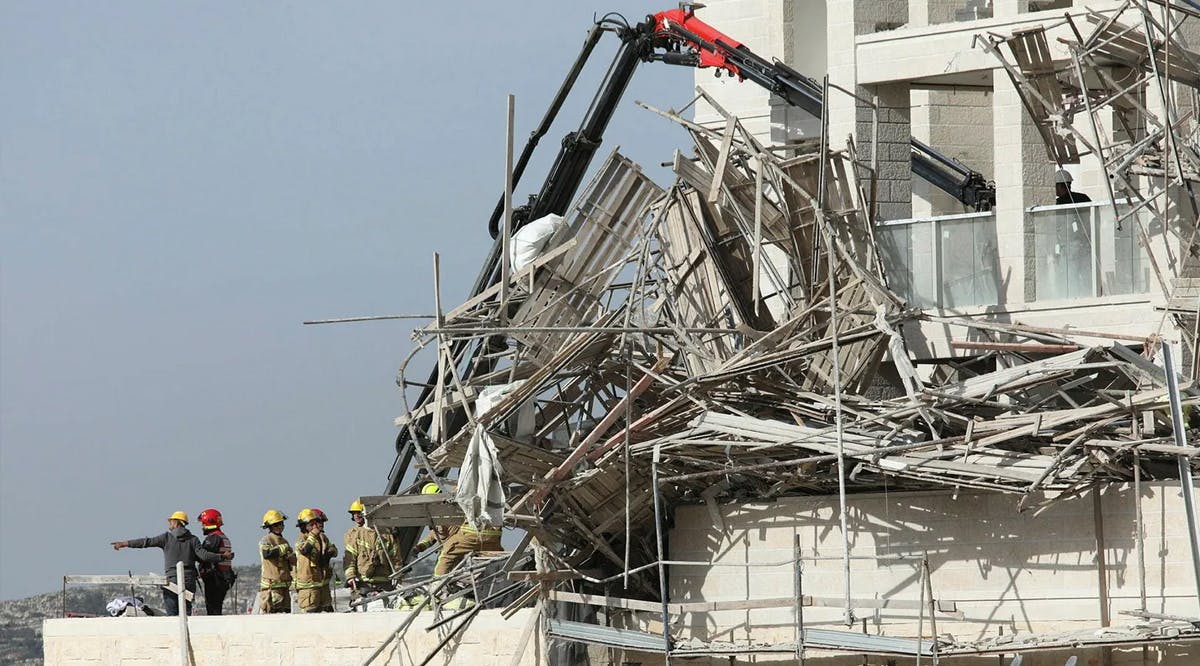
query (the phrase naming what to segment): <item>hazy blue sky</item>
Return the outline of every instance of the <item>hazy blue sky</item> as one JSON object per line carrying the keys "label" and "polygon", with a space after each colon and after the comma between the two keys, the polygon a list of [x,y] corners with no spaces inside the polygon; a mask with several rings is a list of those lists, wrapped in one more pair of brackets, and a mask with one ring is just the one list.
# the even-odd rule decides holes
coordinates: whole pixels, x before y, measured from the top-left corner
{"label": "hazy blue sky", "polygon": [[[355,496],[381,492],[394,456],[392,419],[401,412],[393,374],[409,347],[409,323],[388,322],[304,327],[304,319],[352,315],[430,312],[432,253],[443,253],[444,292],[451,303],[462,300],[489,244],[485,222],[502,185],[505,93],[516,93],[518,142],[532,129],[577,52],[595,12],[622,11],[630,18],[668,7],[620,0],[459,3],[393,2],[314,3],[1,2],[0,7],[0,345],[0,599],[57,589],[63,574],[161,571],[160,551],[111,551],[108,541],[159,533],[172,510],[222,509],[241,564],[253,564],[263,510],[320,506],[335,519],[329,530],[339,536],[348,525],[344,508]],[[632,104],[640,98],[659,106],[681,106],[691,97],[692,73],[680,68],[645,64],[607,134],[601,157],[616,145],[650,168],[687,139],[679,129]],[[562,135],[574,128],[616,44],[609,35],[571,106],[543,145],[543,160],[529,171],[518,198],[537,188]]]}

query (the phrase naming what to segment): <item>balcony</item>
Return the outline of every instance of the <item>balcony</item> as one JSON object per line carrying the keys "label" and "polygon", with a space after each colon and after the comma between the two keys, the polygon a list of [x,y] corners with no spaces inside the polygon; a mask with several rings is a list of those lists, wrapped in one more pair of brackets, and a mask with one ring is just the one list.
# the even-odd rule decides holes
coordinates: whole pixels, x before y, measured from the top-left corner
{"label": "balcony", "polygon": [[1000,276],[995,213],[985,212],[883,222],[875,228],[885,268],[892,289],[904,297],[911,306],[932,309],[958,309],[996,304],[1000,289]]}
{"label": "balcony", "polygon": [[[1138,241],[1138,226],[1147,222],[1131,215],[1117,227],[1118,216],[1108,201],[1072,205],[1035,207],[1027,210],[1024,219],[1025,257],[1006,256],[1005,263],[1024,262],[1026,304],[1074,301],[1145,294],[1151,290],[1152,270],[1149,255]],[[1001,276],[1012,272],[1003,269],[998,250],[996,213],[987,212],[881,222],[875,229],[890,286],[912,306],[928,309],[966,310],[994,306],[1000,303]],[[1123,217],[1131,208],[1122,201],[1116,209]],[[1150,234],[1159,233],[1150,225]]]}
{"label": "balcony", "polygon": [[[1073,205],[1036,207],[1028,210],[1026,218],[1026,233],[1032,235],[1033,274],[1026,278],[1032,280],[1035,301],[1066,300],[1147,293],[1151,286],[1151,266],[1148,254],[1138,241],[1138,218],[1130,216],[1123,220],[1119,229],[1113,207],[1108,201]],[[1123,218],[1130,207],[1123,202],[1116,207]]]}

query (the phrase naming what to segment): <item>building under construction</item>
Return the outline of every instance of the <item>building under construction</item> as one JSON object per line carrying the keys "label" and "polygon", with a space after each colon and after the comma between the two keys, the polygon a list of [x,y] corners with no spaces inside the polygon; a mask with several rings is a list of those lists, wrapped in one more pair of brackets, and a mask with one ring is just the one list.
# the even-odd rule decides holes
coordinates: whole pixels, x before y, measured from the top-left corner
{"label": "building under construction", "polygon": [[[412,545],[430,523],[470,523],[509,529],[506,550],[469,557],[447,577],[401,579],[396,609],[348,616],[211,618],[229,625],[197,626],[190,640],[196,662],[431,663],[1195,664],[1200,661],[1200,544],[1193,495],[1200,291],[1198,95],[1200,91],[1200,5],[1186,1],[911,0],[907,2],[727,0],[664,12],[634,26],[606,17],[590,35],[579,63],[610,33],[623,44],[586,120],[568,140],[541,188],[516,160],[513,191],[538,193],[529,205],[514,209],[508,192],[492,220],[497,243],[466,302],[434,304],[434,320],[414,331],[415,350],[398,374],[405,403],[386,493],[363,497],[370,521]],[[657,182],[622,154],[597,150],[607,119],[634,70],[663,63],[696,66],[696,96],[673,109],[645,108],[645,120],[681,137],[670,182]],[[113,640],[99,625],[49,622],[47,662],[74,663],[70,646]],[[328,627],[268,641],[254,622]],[[1056,206],[1054,182],[1091,199]],[[453,492],[419,494],[431,478]]]}

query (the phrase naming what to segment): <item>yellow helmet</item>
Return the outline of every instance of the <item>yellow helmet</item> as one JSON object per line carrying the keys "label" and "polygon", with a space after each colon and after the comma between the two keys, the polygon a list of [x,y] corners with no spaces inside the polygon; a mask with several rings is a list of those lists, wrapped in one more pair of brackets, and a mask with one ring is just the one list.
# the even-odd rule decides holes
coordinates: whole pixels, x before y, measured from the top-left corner
{"label": "yellow helmet", "polygon": [[358,512],[360,513],[364,511],[364,506],[360,499],[356,499],[351,503],[349,507],[348,512],[353,513]]}
{"label": "yellow helmet", "polygon": [[262,524],[262,528],[268,528],[272,525],[282,523],[286,520],[286,516],[277,510],[271,509],[266,512],[263,517]]}
{"label": "yellow helmet", "polygon": [[420,494],[424,495],[431,494],[438,494],[440,491],[440,487],[437,483],[429,482],[424,485],[421,489]]}
{"label": "yellow helmet", "polygon": [[187,514],[182,511],[175,511],[168,519],[178,520],[186,524],[189,520]]}
{"label": "yellow helmet", "polygon": [[298,514],[297,519],[297,523],[300,524],[309,522],[315,518],[315,512],[310,508],[306,508],[301,510]]}

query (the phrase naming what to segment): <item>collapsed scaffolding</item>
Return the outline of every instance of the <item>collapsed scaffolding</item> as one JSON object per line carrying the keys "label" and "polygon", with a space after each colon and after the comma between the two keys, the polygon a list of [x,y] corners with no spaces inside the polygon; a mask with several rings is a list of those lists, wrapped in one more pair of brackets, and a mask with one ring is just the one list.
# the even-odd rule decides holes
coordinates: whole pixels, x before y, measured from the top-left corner
{"label": "collapsed scaffolding", "polygon": [[[669,507],[806,494],[839,495],[845,540],[845,494],[852,492],[974,488],[1011,494],[1019,510],[1037,510],[1081,495],[1098,484],[1176,477],[1189,489],[1192,461],[1200,450],[1185,443],[1183,411],[1200,403],[1194,381],[1178,385],[1162,338],[937,316],[912,309],[890,291],[872,231],[874,166],[852,141],[835,151],[827,139],[766,147],[701,90],[699,96],[726,118],[720,130],[692,123],[676,112],[649,109],[681,126],[693,140],[694,156],[674,155],[675,182],[665,191],[617,151],[611,154],[564,221],[539,243],[537,255],[457,307],[443,312],[438,278],[435,322],[414,332],[415,350],[435,349],[439,368],[425,398],[400,417],[421,479],[398,495],[364,498],[371,521],[381,528],[408,528],[463,518],[444,496],[408,495],[423,481],[477,464],[481,443],[503,494],[503,522],[527,535],[512,552],[466,563],[453,577],[461,597],[469,589],[482,604],[436,620],[431,629],[461,618],[439,651],[484,607],[502,596],[506,614],[534,603],[545,637],[683,656],[824,649],[930,657],[1014,652],[1012,641],[956,641],[936,633],[939,605],[924,561],[920,602],[901,600],[934,626],[908,639],[804,628],[799,551],[794,599],[767,599],[755,607],[796,607],[796,639],[790,644],[712,644],[680,634],[670,616],[721,608],[721,602],[671,603],[665,567],[702,564],[671,560],[664,538]],[[1178,112],[1163,81],[1196,85],[1195,61],[1145,3],[1126,2],[1117,12],[1085,16],[1093,27],[1087,39],[1069,15],[1071,62],[1052,61],[1044,28],[982,39],[1013,79],[1056,164],[1072,164],[1090,153],[1102,161],[1114,201],[1129,199],[1117,218],[1141,225],[1139,209],[1168,220],[1197,174],[1193,111]],[[1098,635],[1047,635],[1025,638],[1021,650],[1199,640],[1194,619],[1142,614],[1145,625]],[[1187,337],[1194,324],[1196,286],[1187,280],[1197,255],[1193,238],[1154,265],[1159,285],[1172,298],[1166,310]],[[922,319],[963,331],[953,346],[977,353],[916,372],[901,331]],[[556,603],[660,616],[662,636],[556,617]],[[401,589],[425,594],[394,636],[399,638],[423,608],[444,606],[446,582],[423,578]],[[1162,119],[1148,111],[1137,90],[1161,90]],[[842,607],[851,623],[851,578],[847,559]],[[481,594],[476,588],[499,577],[515,582]],[[1102,129],[1104,117],[1121,124],[1119,133]],[[1072,122],[1082,113],[1088,125],[1081,131]],[[1129,71],[1111,76],[1114,60]]]}
{"label": "collapsed scaffolding", "polygon": [[[977,36],[977,44],[996,58],[1011,80],[1042,139],[1050,161],[1059,168],[1088,158],[1097,161],[1117,225],[1134,224],[1137,241],[1147,251],[1155,283],[1167,301],[1164,312],[1182,333],[1190,350],[1196,347],[1199,322],[1195,316],[1200,289],[1200,253],[1194,221],[1200,213],[1194,185],[1200,178],[1200,158],[1195,135],[1200,126],[1200,55],[1186,47],[1188,31],[1194,32],[1200,10],[1193,4],[1163,0],[1127,0],[1114,10],[1102,12],[1087,9],[1080,20],[1068,12],[1061,22],[1019,30],[1010,35],[992,33]],[[1178,249],[1167,243],[1156,246],[1151,240],[1150,222],[1163,225],[1173,218],[1184,221],[1174,229],[1180,236]],[[1200,375],[1200,356],[1193,353],[1189,375]],[[1054,41],[1066,48],[1067,58],[1055,58]]]}

